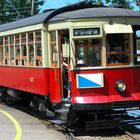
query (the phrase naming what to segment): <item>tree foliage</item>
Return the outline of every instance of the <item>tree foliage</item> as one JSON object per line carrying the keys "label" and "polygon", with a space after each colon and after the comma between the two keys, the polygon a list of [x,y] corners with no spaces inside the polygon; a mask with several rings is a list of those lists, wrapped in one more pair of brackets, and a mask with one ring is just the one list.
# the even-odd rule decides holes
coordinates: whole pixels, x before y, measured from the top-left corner
{"label": "tree foliage", "polygon": [[[106,0],[106,4],[111,7],[113,7],[117,5],[118,6],[122,6],[122,7],[127,9],[131,9],[135,8],[132,6],[130,1],[126,0]],[[133,2],[134,2],[134,1],[133,0]]]}
{"label": "tree foliage", "polygon": [[[19,19],[20,18],[22,18],[27,17],[31,15],[31,10],[33,9],[33,13],[33,14],[37,14],[39,12],[41,4],[42,6],[44,2],[43,0],[32,0],[34,1],[30,0],[0,0],[0,23],[3,23]],[[33,8],[32,7],[32,1],[33,3]]]}
{"label": "tree foliage", "polygon": [[133,5],[139,6],[140,9],[140,0],[86,0],[84,1],[88,2],[98,5],[112,7],[118,7],[116,6],[121,7],[128,9],[134,9],[134,6]]}

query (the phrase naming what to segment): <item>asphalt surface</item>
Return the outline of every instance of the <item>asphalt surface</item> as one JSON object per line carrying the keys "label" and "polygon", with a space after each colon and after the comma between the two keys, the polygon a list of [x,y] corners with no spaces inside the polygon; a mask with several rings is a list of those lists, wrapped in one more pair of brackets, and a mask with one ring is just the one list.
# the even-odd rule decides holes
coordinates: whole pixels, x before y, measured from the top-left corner
{"label": "asphalt surface", "polygon": [[21,111],[7,106],[3,104],[0,104],[0,140],[66,140],[66,138],[61,132],[53,130],[54,129],[48,129],[39,119],[32,116],[26,113]]}

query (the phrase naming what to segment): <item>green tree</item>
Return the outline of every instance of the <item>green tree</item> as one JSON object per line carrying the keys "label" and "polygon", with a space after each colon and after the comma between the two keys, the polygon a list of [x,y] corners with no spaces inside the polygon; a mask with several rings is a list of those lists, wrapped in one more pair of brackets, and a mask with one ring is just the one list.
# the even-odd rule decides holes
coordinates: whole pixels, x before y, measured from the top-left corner
{"label": "green tree", "polygon": [[135,2],[137,7],[139,8],[139,12],[140,10],[140,0],[136,0]]}
{"label": "green tree", "polygon": [[[113,6],[118,5],[122,6],[127,9],[133,9],[134,8],[131,4],[132,2],[128,0],[105,0],[106,5],[110,7],[115,7]],[[134,1],[133,2],[134,4]]]}
{"label": "green tree", "polygon": [[29,17],[27,16],[33,15],[38,13],[40,9],[40,6],[43,5],[44,1],[45,0],[0,0],[0,9],[3,9],[1,10],[0,11],[0,23],[3,23],[16,20],[20,18]]}

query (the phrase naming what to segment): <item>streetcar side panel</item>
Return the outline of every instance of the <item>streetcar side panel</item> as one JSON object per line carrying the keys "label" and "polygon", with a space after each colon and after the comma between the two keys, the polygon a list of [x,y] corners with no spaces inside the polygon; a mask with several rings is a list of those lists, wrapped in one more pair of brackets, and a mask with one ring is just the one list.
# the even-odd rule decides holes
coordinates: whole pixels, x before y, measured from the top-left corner
{"label": "streetcar side panel", "polygon": [[3,86],[10,88],[21,90],[28,92],[29,92],[42,95],[48,95],[49,91],[49,69],[41,68],[29,68],[15,67],[11,67],[1,66],[0,69],[0,85]]}

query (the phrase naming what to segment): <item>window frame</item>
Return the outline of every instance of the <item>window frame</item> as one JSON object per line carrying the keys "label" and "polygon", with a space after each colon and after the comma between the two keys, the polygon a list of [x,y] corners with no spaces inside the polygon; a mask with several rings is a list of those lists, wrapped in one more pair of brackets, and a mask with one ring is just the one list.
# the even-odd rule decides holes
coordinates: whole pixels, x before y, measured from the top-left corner
{"label": "window frame", "polygon": [[[120,52],[115,51],[109,52],[108,47],[109,49],[109,45],[107,39],[107,35],[106,38],[106,62],[107,66],[121,66],[130,65],[130,60],[131,60],[130,56],[131,58],[130,49],[130,33],[123,33],[121,33],[125,35],[126,34],[128,35],[127,42],[128,40],[128,46],[127,44],[128,49],[127,47],[128,51],[124,51]],[[114,63],[109,63],[108,60],[109,55],[122,55],[120,54],[124,54],[128,55],[128,62],[126,63],[121,63],[123,62],[120,63],[116,63],[118,62]],[[116,33],[115,35],[117,35]]]}
{"label": "window frame", "polygon": [[[20,66],[33,67],[42,67],[43,65],[43,56],[42,49],[43,51],[42,40],[42,30],[40,29],[38,30],[27,32],[25,32],[13,34],[2,36],[1,37],[3,41],[2,42],[0,45],[1,49],[0,47],[0,65]],[[29,46],[32,45],[33,49],[33,61],[34,62],[30,63],[30,50]],[[41,46],[39,47],[41,51],[40,55],[37,55],[37,45]],[[29,40],[28,36],[31,32],[33,40]],[[26,54],[25,56],[23,51],[27,51],[24,53]],[[37,40],[37,37],[39,37],[39,40]],[[3,49],[3,54],[2,51],[2,47]],[[36,33],[38,33],[37,35],[36,37]],[[8,53],[7,51],[8,48]],[[26,48],[23,48],[24,47]],[[38,61],[40,62],[37,62]]]}
{"label": "window frame", "polygon": [[[97,67],[102,67],[103,63],[102,65],[102,38],[88,38],[84,39],[82,38],[78,38],[80,39],[75,39],[74,41],[75,47],[76,56],[75,54],[76,66],[78,68],[82,68]],[[81,47],[83,46],[77,45],[75,44],[75,40],[76,42],[78,40],[83,40],[84,42],[83,48],[84,46],[85,50],[85,58],[87,62],[88,55],[87,57],[87,52],[90,47],[93,48],[99,48],[99,53],[100,59],[99,60],[99,64],[94,66],[95,65],[89,66],[87,66],[83,64],[77,64],[77,59],[76,61],[77,57],[78,53],[77,55],[78,51],[78,46]],[[101,45],[100,43],[98,44],[91,44],[93,45],[89,44],[85,44],[85,42],[88,42],[88,39],[95,40],[99,40],[99,43],[101,40]]]}

